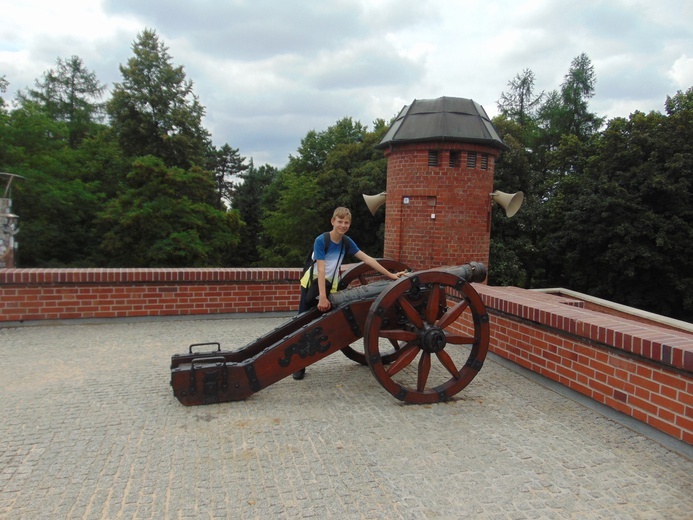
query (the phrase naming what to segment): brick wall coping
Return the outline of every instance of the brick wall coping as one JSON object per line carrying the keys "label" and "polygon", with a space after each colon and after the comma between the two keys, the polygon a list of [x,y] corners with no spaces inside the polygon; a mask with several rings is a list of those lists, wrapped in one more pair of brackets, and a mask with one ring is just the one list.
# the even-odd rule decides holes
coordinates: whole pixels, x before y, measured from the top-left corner
{"label": "brick wall coping", "polygon": [[120,283],[200,282],[246,281],[250,282],[255,281],[259,283],[277,280],[298,280],[301,268],[116,268],[112,269],[104,268],[16,268],[14,269],[0,269],[0,284],[5,285],[69,284]]}
{"label": "brick wall coping", "polygon": [[564,296],[530,291],[514,287],[492,287],[484,285],[475,285],[485,304],[488,308],[524,319],[580,337],[630,354],[648,359],[693,374],[693,333],[668,327],[628,319],[584,308],[584,302]]}
{"label": "brick wall coping", "polygon": [[616,303],[575,291],[563,288],[547,288],[545,289],[530,289],[530,291],[568,297],[585,303],[584,308],[591,308],[603,312],[610,313],[624,317],[661,325],[670,328],[693,333],[693,323],[678,320],[646,311]]}

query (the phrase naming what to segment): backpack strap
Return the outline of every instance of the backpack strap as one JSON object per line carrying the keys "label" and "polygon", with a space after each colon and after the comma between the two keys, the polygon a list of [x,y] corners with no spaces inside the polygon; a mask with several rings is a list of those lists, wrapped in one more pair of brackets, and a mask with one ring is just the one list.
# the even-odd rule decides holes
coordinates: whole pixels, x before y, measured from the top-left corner
{"label": "backpack strap", "polygon": [[334,292],[338,286],[341,277],[340,272],[341,263],[345,257],[346,251],[346,236],[342,236],[340,252],[333,276],[332,284],[331,288],[331,292]]}
{"label": "backpack strap", "polygon": [[[308,254],[306,261],[304,265],[304,269],[301,278],[301,285],[307,287],[312,284],[314,268],[316,261],[313,257],[313,251],[311,250]],[[324,254],[327,254],[330,244],[331,240],[330,236],[330,232],[326,232],[322,235],[324,243]]]}
{"label": "backpack strap", "polygon": [[324,248],[324,254],[327,254],[329,247],[331,241],[330,232],[325,232],[324,234],[323,232]]}

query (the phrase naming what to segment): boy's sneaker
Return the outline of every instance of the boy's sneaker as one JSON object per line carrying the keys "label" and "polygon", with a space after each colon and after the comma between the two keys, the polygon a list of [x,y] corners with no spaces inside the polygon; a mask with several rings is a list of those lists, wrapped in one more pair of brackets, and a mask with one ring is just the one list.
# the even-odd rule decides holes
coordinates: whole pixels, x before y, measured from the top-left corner
{"label": "boy's sneaker", "polygon": [[292,374],[292,376],[294,380],[302,380],[305,376],[306,369],[304,368]]}

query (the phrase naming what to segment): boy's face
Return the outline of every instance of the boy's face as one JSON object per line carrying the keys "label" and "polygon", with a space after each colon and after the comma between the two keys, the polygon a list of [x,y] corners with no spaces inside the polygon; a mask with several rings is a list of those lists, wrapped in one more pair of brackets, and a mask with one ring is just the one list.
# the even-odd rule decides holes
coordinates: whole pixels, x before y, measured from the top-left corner
{"label": "boy's face", "polygon": [[338,217],[333,217],[331,222],[335,231],[342,235],[346,234],[349,229],[351,223],[350,219]]}

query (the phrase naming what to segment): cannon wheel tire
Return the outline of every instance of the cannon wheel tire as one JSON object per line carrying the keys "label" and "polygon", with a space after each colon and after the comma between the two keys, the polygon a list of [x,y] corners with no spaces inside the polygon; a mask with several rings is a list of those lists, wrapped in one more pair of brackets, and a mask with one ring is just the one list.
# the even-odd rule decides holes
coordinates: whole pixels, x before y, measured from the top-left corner
{"label": "cannon wheel tire", "polygon": [[[429,270],[401,279],[377,297],[370,308],[365,326],[364,348],[370,370],[381,385],[396,398],[404,402],[420,404],[447,401],[468,385],[481,368],[488,350],[489,338],[489,317],[480,296],[466,280],[448,272]],[[400,346],[396,360],[389,364],[384,361],[391,341],[396,341]],[[390,328],[386,317],[392,315],[393,310],[398,316],[396,328]],[[466,333],[461,326],[453,329],[453,325],[460,320],[466,325]]]}
{"label": "cannon wheel tire", "polygon": [[[366,285],[375,278],[382,278],[382,275],[364,263],[360,263],[345,271],[339,282],[339,290],[345,289],[351,286]],[[346,357],[364,366],[368,364],[364,353],[357,350],[350,346],[346,346],[342,351]],[[409,267],[407,265],[395,260],[379,258],[378,262],[391,272],[409,271]],[[389,363],[397,357],[400,346],[397,342],[392,342],[392,348],[389,354],[384,356],[384,363]]]}

